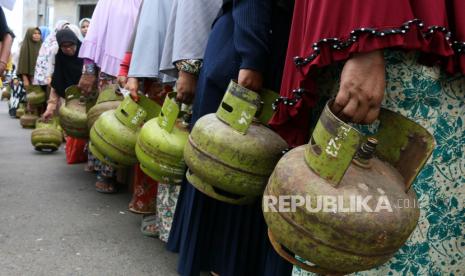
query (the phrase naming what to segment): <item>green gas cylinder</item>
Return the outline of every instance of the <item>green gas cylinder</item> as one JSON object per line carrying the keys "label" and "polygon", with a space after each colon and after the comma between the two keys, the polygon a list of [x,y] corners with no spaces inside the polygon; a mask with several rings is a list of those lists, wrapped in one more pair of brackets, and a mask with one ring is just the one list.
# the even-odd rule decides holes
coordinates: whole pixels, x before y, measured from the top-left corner
{"label": "green gas cylinder", "polygon": [[91,142],[89,148],[92,153],[96,158],[105,163],[117,167],[121,167],[130,166],[137,163],[135,148],[136,142],[142,125],[150,119],[158,115],[161,108],[156,102],[151,100],[145,96],[140,95],[137,104],[128,96],[124,99],[116,110],[110,110],[102,113],[93,126],[90,132],[90,136]]}
{"label": "green gas cylinder", "polygon": [[180,184],[184,176],[186,167],[183,156],[183,151],[189,135],[188,126],[188,121],[190,116],[189,111],[186,112],[181,110],[181,105],[175,101],[176,93],[170,93],[165,99],[160,115],[156,118],[149,120],[142,128],[136,146],[136,154],[142,170],[153,179],[166,184]]}
{"label": "green gas cylinder", "polygon": [[[419,211],[415,192],[410,186],[434,149],[434,139],[430,133],[421,126],[394,112],[384,109],[380,112],[378,132],[374,135],[367,138],[350,125],[342,121],[333,114],[328,104],[321,115],[310,140],[309,144],[298,147],[286,153],[276,166],[265,190],[263,201],[263,213],[269,229],[269,236],[273,246],[279,254],[291,262],[307,270],[321,274],[346,274],[370,269],[385,263],[404,244],[418,223]],[[312,264],[301,262],[294,258],[294,253]],[[398,202],[409,203],[409,208],[397,207]]]}
{"label": "green gas cylinder", "polygon": [[216,113],[205,115],[197,121],[191,132],[184,150],[184,158],[188,167],[187,178],[192,185],[202,192],[215,199],[233,204],[247,204],[251,203],[261,196],[271,173],[287,147],[287,143],[278,135],[256,118],[260,112],[261,100],[259,95],[255,92],[240,86],[232,80]]}
{"label": "green gas cylinder", "polygon": [[58,118],[55,117],[47,121],[40,119],[36,120],[36,128],[31,134],[31,142],[34,147],[38,151],[52,151],[50,152],[57,151],[63,140],[62,132],[59,126]]}

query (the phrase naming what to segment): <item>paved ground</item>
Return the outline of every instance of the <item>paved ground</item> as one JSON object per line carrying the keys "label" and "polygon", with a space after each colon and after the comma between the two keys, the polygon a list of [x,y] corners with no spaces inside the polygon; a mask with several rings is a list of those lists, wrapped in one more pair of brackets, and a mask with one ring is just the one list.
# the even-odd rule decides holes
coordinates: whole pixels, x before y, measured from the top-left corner
{"label": "paved ground", "polygon": [[42,154],[34,151],[30,141],[30,130],[21,129],[18,119],[10,119],[7,112],[7,102],[0,102],[0,275],[167,275],[176,275],[177,256],[166,251],[163,243],[156,239],[144,237],[139,232],[140,217],[126,211],[130,196],[127,192],[116,195],[99,194],[94,189],[94,176],[83,171],[83,165],[66,165],[63,148],[54,154]]}

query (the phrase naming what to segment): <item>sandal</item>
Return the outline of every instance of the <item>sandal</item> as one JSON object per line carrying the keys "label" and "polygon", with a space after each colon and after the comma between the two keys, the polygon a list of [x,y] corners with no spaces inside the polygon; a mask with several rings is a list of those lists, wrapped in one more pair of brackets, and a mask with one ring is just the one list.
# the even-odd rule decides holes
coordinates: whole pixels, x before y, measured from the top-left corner
{"label": "sandal", "polygon": [[155,238],[159,236],[158,229],[157,225],[156,227],[156,221],[157,217],[155,214],[152,214],[148,215],[144,215],[142,218],[141,226],[141,230],[142,234],[148,237],[153,237]]}
{"label": "sandal", "polygon": [[96,171],[94,166],[92,165],[85,165],[84,170],[85,172],[89,172],[92,173]]}
{"label": "sandal", "polygon": [[97,177],[96,188],[97,192],[108,194],[112,194],[117,193],[116,185],[115,181],[111,178],[107,178],[100,175],[97,175]]}

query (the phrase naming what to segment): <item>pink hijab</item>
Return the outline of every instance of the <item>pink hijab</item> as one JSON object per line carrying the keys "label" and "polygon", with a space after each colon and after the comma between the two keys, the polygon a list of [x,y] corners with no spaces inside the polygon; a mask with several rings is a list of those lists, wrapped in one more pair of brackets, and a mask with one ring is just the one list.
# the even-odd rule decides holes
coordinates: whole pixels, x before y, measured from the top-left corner
{"label": "pink hijab", "polygon": [[102,72],[115,77],[118,75],[119,68],[125,53],[137,20],[139,9],[143,0],[99,0],[92,17],[92,24],[90,24],[88,32],[84,40],[79,53],[79,57],[93,60],[101,70]]}

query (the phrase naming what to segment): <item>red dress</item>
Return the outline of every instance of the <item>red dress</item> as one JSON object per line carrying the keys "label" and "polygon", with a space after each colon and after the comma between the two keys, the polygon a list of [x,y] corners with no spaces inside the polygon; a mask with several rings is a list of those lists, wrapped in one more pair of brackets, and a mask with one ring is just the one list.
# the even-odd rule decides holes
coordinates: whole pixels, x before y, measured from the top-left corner
{"label": "red dress", "polygon": [[465,0],[296,0],[292,25],[281,89],[281,97],[276,103],[277,111],[270,124],[292,146],[297,146],[308,142],[310,109],[316,104],[316,89],[313,77],[316,69],[348,59],[351,54],[371,51],[386,48],[397,48],[423,52],[422,62],[426,64],[441,64],[448,73],[465,73]]}

